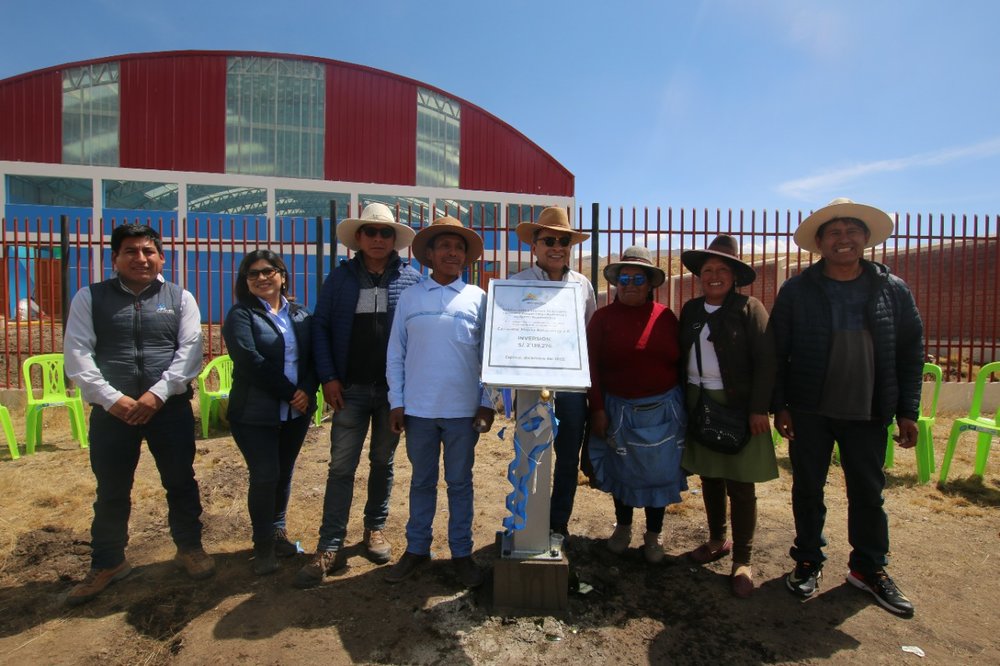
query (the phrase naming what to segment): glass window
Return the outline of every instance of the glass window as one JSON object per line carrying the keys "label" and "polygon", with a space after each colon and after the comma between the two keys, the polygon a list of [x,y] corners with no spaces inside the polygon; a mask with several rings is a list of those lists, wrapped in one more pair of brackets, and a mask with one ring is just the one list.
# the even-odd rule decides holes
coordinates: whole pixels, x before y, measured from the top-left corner
{"label": "glass window", "polygon": [[68,164],[119,166],[119,68],[117,62],[109,62],[65,70],[63,74],[62,123],[63,162]]}
{"label": "glass window", "polygon": [[418,88],[417,101],[417,167],[416,184],[426,186],[459,187],[460,127],[460,105],[455,101],[422,88]]}
{"label": "glass window", "polygon": [[174,183],[148,182],[117,180],[103,180],[104,198],[104,207],[112,209],[133,210],[176,211],[178,203],[178,185]]}
{"label": "glass window", "polygon": [[325,90],[325,67],[320,63],[286,59],[238,56],[228,58],[226,92],[226,171],[230,173],[283,176],[322,179],[324,174]]}

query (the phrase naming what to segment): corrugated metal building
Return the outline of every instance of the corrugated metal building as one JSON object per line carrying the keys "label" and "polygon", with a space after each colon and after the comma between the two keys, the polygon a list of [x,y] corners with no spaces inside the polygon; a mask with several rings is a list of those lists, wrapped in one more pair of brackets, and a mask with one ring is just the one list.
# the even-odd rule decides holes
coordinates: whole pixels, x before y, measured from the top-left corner
{"label": "corrugated metal building", "polygon": [[[373,200],[395,205],[400,220],[418,228],[445,211],[483,233],[488,252],[477,268],[487,275],[503,275],[507,246],[517,247],[513,234],[501,232],[547,205],[562,205],[574,212],[574,176],[523,134],[483,109],[430,85],[372,68],[315,57],[255,52],[183,51],[123,55],[55,66],[0,81],[0,207],[5,219],[2,241],[4,257],[16,257],[5,272],[7,302],[0,309],[12,314],[15,301],[31,294],[37,264],[55,256],[32,248],[29,239],[57,231],[60,215],[68,216],[73,240],[100,246],[115,225],[127,220],[148,222],[161,229],[168,248],[185,248],[174,267],[183,283],[190,252],[225,235],[259,244],[261,239],[309,242],[332,238],[329,228],[310,226],[309,220],[345,218]],[[73,257],[81,266],[75,284],[105,273],[107,251]],[[312,272],[329,270],[330,255],[344,255],[341,247],[310,267]]]}

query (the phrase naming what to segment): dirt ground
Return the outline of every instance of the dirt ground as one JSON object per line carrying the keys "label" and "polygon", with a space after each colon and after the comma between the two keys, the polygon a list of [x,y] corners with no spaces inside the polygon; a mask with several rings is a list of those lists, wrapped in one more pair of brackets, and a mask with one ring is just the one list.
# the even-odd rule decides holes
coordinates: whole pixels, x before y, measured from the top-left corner
{"label": "dirt ground", "polygon": [[[619,558],[603,547],[614,520],[610,496],[581,485],[571,526],[570,563],[581,584],[564,616],[504,616],[493,612],[491,584],[473,592],[462,590],[450,577],[445,533],[447,504],[440,489],[433,564],[414,579],[392,587],[382,580],[385,569],[365,560],[360,544],[366,461],[359,470],[349,534],[350,568],[314,591],[292,589],[291,580],[308,555],[285,561],[277,574],[259,579],[251,573],[245,464],[223,429],[198,442],[196,469],[204,504],[205,546],[216,558],[219,573],[207,582],[193,583],[173,568],[163,494],[151,457],[144,452],[136,480],[128,557],[137,571],[82,608],[68,609],[63,598],[89,567],[89,525],[94,488],[86,453],[66,436],[65,414],[49,409],[45,443],[36,455],[15,461],[0,453],[0,490],[7,506],[0,521],[0,662],[15,664],[204,664],[208,663],[555,664],[1000,663],[1000,627],[996,612],[1000,584],[991,567],[1000,559],[1000,467],[994,458],[983,481],[971,479],[973,439],[963,438],[947,488],[916,484],[912,452],[899,452],[886,492],[892,539],[891,572],[918,608],[912,620],[896,618],[843,581],[848,550],[843,478],[832,467],[828,491],[828,561],[819,595],[803,603],[785,591],[781,577],[791,565],[786,552],[793,538],[787,447],[779,446],[780,480],[758,486],[759,520],[754,566],[758,590],[750,600],[733,599],[728,588],[729,560],[697,568],[679,557],[705,538],[705,519],[695,477],[683,503],[671,508],[664,527],[668,560],[658,567],[645,564],[637,547]],[[503,518],[511,444],[497,438],[494,431],[479,443],[476,465],[475,557],[484,567],[495,563],[494,535]],[[311,430],[296,473],[289,515],[289,530],[308,552],[315,547],[328,459],[329,424]],[[389,529],[398,556],[402,552],[410,468],[401,445]],[[940,417],[935,432],[939,463],[951,420]],[[922,648],[924,659],[903,649]]]}

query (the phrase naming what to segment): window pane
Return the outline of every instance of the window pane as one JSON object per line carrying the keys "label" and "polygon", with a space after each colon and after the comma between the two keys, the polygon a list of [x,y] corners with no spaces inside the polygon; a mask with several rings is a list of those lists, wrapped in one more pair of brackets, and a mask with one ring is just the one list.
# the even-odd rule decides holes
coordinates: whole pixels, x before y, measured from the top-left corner
{"label": "window pane", "polygon": [[79,164],[109,166],[119,166],[119,102],[118,63],[113,62],[85,66],[63,71],[63,162],[69,164]]}
{"label": "window pane", "polygon": [[313,178],[323,178],[325,99],[325,69],[320,63],[255,57],[229,57],[227,73],[227,125],[226,172],[233,173]]}
{"label": "window pane", "polygon": [[459,187],[460,126],[460,106],[453,100],[424,89],[418,89],[417,102],[417,185]]}

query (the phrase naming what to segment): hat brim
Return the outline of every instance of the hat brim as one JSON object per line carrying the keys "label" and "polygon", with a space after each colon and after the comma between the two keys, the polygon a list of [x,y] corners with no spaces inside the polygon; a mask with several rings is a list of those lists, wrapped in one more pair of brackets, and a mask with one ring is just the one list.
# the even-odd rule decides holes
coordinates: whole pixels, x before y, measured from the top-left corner
{"label": "hat brim", "polygon": [[634,261],[622,261],[606,265],[603,270],[603,274],[608,283],[616,286],[621,269],[626,266],[633,266],[641,268],[647,271],[652,272],[653,276],[650,281],[651,288],[656,288],[662,285],[665,281],[666,276],[664,271],[658,267],[647,263]]}
{"label": "hat brim", "polygon": [[400,251],[410,246],[414,239],[416,232],[409,226],[401,223],[375,220],[366,220],[354,218],[347,218],[338,223],[336,232],[338,241],[352,251],[358,251],[360,247],[355,234],[362,226],[369,225],[392,227],[395,231],[395,237],[394,250]]}
{"label": "hat brim", "polygon": [[821,254],[821,250],[816,242],[816,233],[822,225],[833,220],[845,218],[852,218],[860,220],[868,227],[870,235],[865,247],[870,248],[881,244],[892,235],[894,224],[891,217],[883,211],[872,206],[852,202],[829,205],[814,212],[802,221],[794,233],[794,241],[801,249],[816,254]]}
{"label": "hat brim", "polygon": [[569,233],[571,240],[571,245],[579,244],[590,238],[590,234],[569,229],[562,227],[549,226],[531,222],[522,222],[515,227],[515,232],[519,240],[525,244],[532,245],[535,240],[535,234],[542,229],[546,229],[558,233]]}
{"label": "hat brim", "polygon": [[734,269],[734,286],[746,286],[753,283],[757,276],[756,271],[748,264],[729,254],[712,250],[705,249],[703,250],[689,250],[682,252],[681,257],[682,264],[696,276],[700,276],[701,269],[706,260],[712,257],[716,257],[724,260]]}
{"label": "hat brim", "polygon": [[466,255],[465,266],[468,267],[482,256],[484,247],[482,238],[472,230],[467,228],[453,225],[431,225],[417,232],[412,242],[411,249],[411,256],[422,264],[427,264],[426,250],[429,242],[438,235],[450,233],[461,236],[466,242]]}

